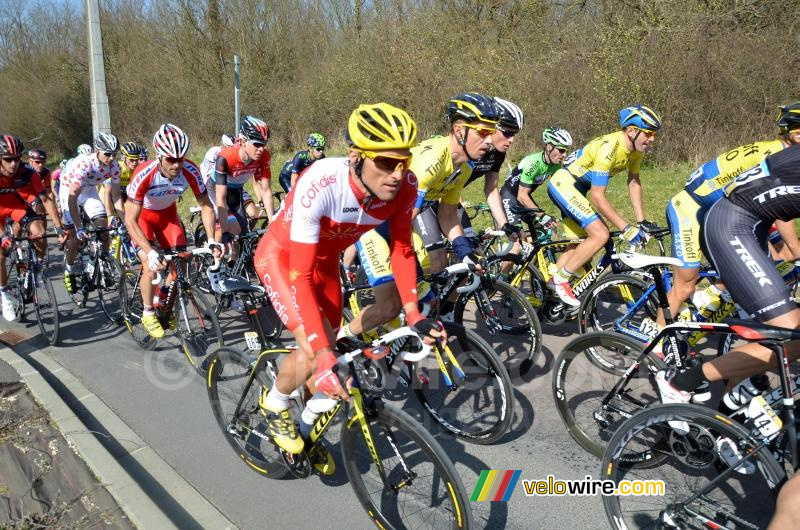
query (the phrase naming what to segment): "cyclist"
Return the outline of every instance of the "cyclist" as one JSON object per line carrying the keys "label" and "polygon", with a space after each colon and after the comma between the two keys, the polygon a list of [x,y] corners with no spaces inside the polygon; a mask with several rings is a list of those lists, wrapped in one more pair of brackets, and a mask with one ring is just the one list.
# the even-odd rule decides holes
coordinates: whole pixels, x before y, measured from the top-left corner
{"label": "cyclist", "polygon": [[[47,194],[39,174],[30,167],[21,165],[21,158],[25,147],[20,139],[11,135],[0,135],[0,299],[3,317],[8,321],[16,320],[19,316],[20,304],[7,285],[8,277],[5,259],[7,250],[11,247],[12,241],[5,236],[5,228],[6,218],[11,218],[15,224],[15,233],[21,233],[22,225],[28,223],[28,232],[31,237],[38,237],[46,232],[46,226],[43,218],[33,210],[32,204],[39,199],[50,216],[63,242],[63,228],[53,202]],[[46,239],[34,242],[39,257],[44,258],[46,250]]]}
{"label": "cyclist", "polygon": [[[110,220],[113,227],[119,224],[123,209],[120,197],[119,185],[120,167],[115,158],[120,146],[115,135],[108,133],[100,133],[95,140],[95,151],[90,154],[81,154],[70,161],[60,178],[59,197],[64,227],[68,230],[64,278],[65,288],[70,294],[77,291],[76,274],[82,272],[82,262],[75,261],[78,251],[79,240],[84,240],[89,238],[80,213],[81,208],[96,228],[105,228]],[[111,179],[113,203],[108,209],[98,195],[97,186],[107,179]],[[103,233],[106,250],[108,249],[108,237]]]}
{"label": "cyclist", "polygon": [[339,274],[339,254],[363,233],[386,221],[392,236],[391,260],[409,323],[430,341],[439,335],[437,322],[422,318],[417,306],[416,283],[416,267],[411,239],[411,216],[416,194],[416,177],[407,169],[416,135],[416,124],[406,112],[386,103],[360,105],[349,117],[346,137],[349,147],[347,158],[329,158],[313,164],[287,195],[285,204],[259,243],[254,260],[256,270],[278,315],[297,340],[298,348],[282,363],[274,387],[261,397],[260,405],[267,418],[271,436],[280,447],[293,454],[303,450],[303,442],[288,411],[288,396],[313,375],[315,389],[333,397],[346,399],[347,395],[333,370],[336,359],[333,352],[334,336],[342,317],[342,301]]}
{"label": "cyclist", "polygon": [[[492,136],[491,147],[486,156],[481,160],[471,163],[472,169],[471,175],[465,184],[465,188],[479,178],[484,177],[484,193],[496,225],[502,227],[505,232],[516,240],[518,229],[509,220],[503,206],[498,186],[499,180],[499,173],[502,168],[506,158],[506,154],[523,125],[523,112],[517,105],[510,101],[495,97],[494,101],[499,113],[498,123]],[[460,206],[459,215],[465,235],[472,238],[475,234],[465,210]]]}
{"label": "cyclist", "polygon": [[[191,189],[201,207],[201,217],[207,232],[211,235],[214,223],[214,210],[209,198],[198,167],[185,157],[190,145],[188,135],[176,126],[168,123],[162,125],[153,137],[153,145],[157,158],[137,167],[128,186],[128,199],[125,205],[125,223],[132,240],[137,247],[142,264],[141,294],[143,303],[142,323],[148,334],[157,339],[163,337],[164,330],[157,317],[153,305],[154,287],[152,283],[156,272],[165,268],[161,255],[153,247],[153,242],[157,241],[162,250],[186,250],[186,238],[184,228],[177,210],[176,201],[187,189]],[[206,243],[207,248],[216,244],[211,240]]]}
{"label": "cyclist", "polygon": [[51,171],[46,167],[47,157],[46,151],[42,149],[32,149],[28,151],[28,166],[40,175],[43,187],[51,200],[55,200],[52,192],[52,178]]}
{"label": "cyclist", "polygon": [[[674,283],[668,295],[670,315],[677,315],[679,306],[694,293],[702,257],[700,227],[709,208],[724,195],[723,187],[745,169],[757,165],[770,155],[800,141],[800,102],[782,107],[776,121],[781,135],[777,139],[750,143],[730,150],[705,163],[688,177],[684,188],[667,203],[667,218],[672,234],[672,255],[682,261],[682,267],[674,267]],[[794,223],[778,223],[778,227],[785,240],[797,248],[797,236],[794,230]],[[663,316],[659,323],[664,325]],[[800,252],[795,257],[800,258]]]}
{"label": "cyclist", "polygon": [[[131,179],[132,173],[141,162],[141,147],[137,144],[133,142],[127,142],[121,146],[120,151],[122,158],[119,183],[121,200],[122,198],[123,204],[127,198],[126,189]],[[112,210],[112,193],[113,185],[110,179],[106,179],[103,184],[103,201],[107,211]]]}
{"label": "cyclist", "polygon": [[296,153],[292,159],[284,163],[279,175],[279,183],[286,193],[293,187],[300,173],[312,164],[317,160],[324,158],[324,151],[326,143],[323,135],[319,133],[311,133],[307,139],[308,150],[302,150]]}
{"label": "cyclist", "polygon": [[[455,96],[448,104],[446,115],[450,122],[450,133],[445,136],[437,136],[422,142],[411,150],[413,156],[409,169],[419,177],[417,197],[412,217],[420,248],[416,248],[421,267],[437,272],[446,266],[444,232],[448,236],[459,259],[476,264],[480,261],[475,251],[473,243],[465,234],[458,213],[461,190],[472,174],[472,165],[485,158],[491,147],[491,140],[500,117],[500,112],[494,100],[486,95],[470,92]],[[341,334],[348,336],[361,334],[395,318],[402,308],[392,273],[385,265],[387,241],[386,227],[381,227],[378,231],[366,233],[358,242],[360,258],[375,296],[375,303],[363,309],[355,319],[342,328]]]}
{"label": "cyclist", "polygon": [[[739,174],[724,190],[725,196],[716,202],[705,216],[703,235],[708,255],[733,299],[747,313],[760,322],[784,328],[797,329],[800,325],[800,312],[788,287],[766,252],[769,228],[776,219],[788,222],[800,217],[800,145],[796,144],[769,156],[760,164]],[[663,402],[687,402],[691,397],[691,392],[706,382],[729,380],[731,386],[744,378],[774,367],[776,363],[771,350],[757,343],[749,343],[722,356],[676,374],[673,370],[658,372],[656,379]],[[800,356],[800,340],[785,344],[788,361],[793,362]]]}
{"label": "cyclist", "polygon": [[[646,231],[654,225],[644,218],[642,191],[639,174],[643,154],[652,144],[661,126],[661,118],[650,108],[643,105],[632,105],[619,111],[619,124],[621,130],[596,138],[574,153],[565,161],[564,168],[557,170],[548,183],[548,195],[564,215],[564,227],[568,235],[576,237],[584,234],[588,235],[574,250],[562,253],[556,264],[559,269],[550,280],[549,285],[564,303],[574,307],[581,305],[572,291],[569,282],[574,273],[603,248],[609,238],[609,230],[601,215],[620,230],[624,239],[634,244],[643,243],[646,239]],[[628,190],[637,223],[628,223],[609,202],[606,192],[610,177],[626,169]]]}
{"label": "cyclist", "polygon": [[[511,169],[500,191],[502,205],[509,223],[517,226],[520,222],[520,217],[511,210],[518,208],[539,208],[532,196],[535,190],[549,179],[561,166],[567,151],[572,144],[572,138],[569,132],[559,127],[551,127],[543,130],[542,137],[544,146],[543,150],[529,155],[522,159],[517,166]],[[546,230],[555,227],[557,223],[551,216],[543,214],[538,216],[540,222]],[[511,252],[515,254],[520,254],[520,244],[516,242]],[[513,263],[509,262],[503,264],[504,272],[512,267]]]}
{"label": "cyclist", "polygon": [[[239,135],[240,144],[219,149],[214,164],[214,169],[208,172],[208,185],[211,189],[210,198],[216,209],[219,227],[214,238],[221,241],[223,233],[237,234],[248,231],[248,225],[242,213],[246,202],[253,203],[244,189],[245,182],[252,177],[255,187],[259,186],[260,196],[270,223],[274,215],[272,193],[270,186],[271,176],[270,162],[271,158],[266,146],[271,132],[264,121],[252,116],[247,116],[241,121]],[[254,206],[248,215],[254,217],[258,214]]]}

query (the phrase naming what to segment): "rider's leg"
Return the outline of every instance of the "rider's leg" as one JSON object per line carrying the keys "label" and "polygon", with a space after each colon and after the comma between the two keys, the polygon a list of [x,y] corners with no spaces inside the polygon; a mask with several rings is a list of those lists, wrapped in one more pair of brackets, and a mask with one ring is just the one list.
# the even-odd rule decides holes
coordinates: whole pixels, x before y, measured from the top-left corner
{"label": "rider's leg", "polygon": [[781,489],[777,499],[776,510],[767,530],[788,530],[800,528],[800,487],[800,475],[795,474]]}
{"label": "rider's leg", "polygon": [[578,245],[573,252],[567,253],[563,253],[558,259],[556,264],[559,268],[559,274],[567,281],[575,271],[591,260],[593,256],[599,252],[607,242],[610,236],[609,230],[602,220],[597,219],[584,227],[588,237]]}
{"label": "rider's leg", "polygon": [[[38,219],[31,222],[28,226],[28,232],[31,238],[36,238],[41,236],[45,233],[46,227],[44,219]],[[47,248],[47,240],[43,238],[34,242],[34,246],[36,250],[37,254],[40,259],[44,259]]]}
{"label": "rider's leg", "polygon": [[373,288],[375,299],[375,303],[362,309],[355,319],[348,324],[349,331],[353,334],[356,335],[369,331],[389,321],[398,316],[402,308],[402,304],[395,283],[391,282],[378,285]]}
{"label": "rider's leg", "polygon": [[[688,300],[694,293],[697,282],[699,278],[699,268],[673,267],[673,282],[672,287],[667,295],[670,314],[674,320],[678,314],[678,310],[682,303]],[[666,323],[663,312],[659,311],[658,319],[657,320],[659,325],[664,326]]]}

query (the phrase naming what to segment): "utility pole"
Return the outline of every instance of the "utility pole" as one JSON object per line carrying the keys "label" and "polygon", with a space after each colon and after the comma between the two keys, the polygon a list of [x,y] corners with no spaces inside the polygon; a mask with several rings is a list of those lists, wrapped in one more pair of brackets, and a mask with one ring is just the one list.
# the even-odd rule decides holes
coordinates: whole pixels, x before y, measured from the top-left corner
{"label": "utility pole", "polygon": [[234,138],[239,134],[240,120],[240,109],[241,105],[240,96],[240,58],[238,55],[234,55],[234,91],[235,121]]}
{"label": "utility pole", "polygon": [[93,137],[94,138],[100,133],[111,133],[109,104],[106,88],[103,51],[99,9],[99,0],[86,0],[86,8],[88,39],[88,45],[90,56],[90,85]]}

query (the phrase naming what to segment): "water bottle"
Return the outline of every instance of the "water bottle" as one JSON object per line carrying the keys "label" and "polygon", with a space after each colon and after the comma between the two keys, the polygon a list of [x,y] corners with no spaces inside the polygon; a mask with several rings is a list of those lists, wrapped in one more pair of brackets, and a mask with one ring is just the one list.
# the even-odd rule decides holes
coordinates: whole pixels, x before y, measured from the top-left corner
{"label": "water bottle", "polygon": [[730,415],[737,412],[750,402],[754,398],[770,388],[769,377],[765,374],[761,373],[744,380],[724,395],[721,401],[719,410],[724,413]]}
{"label": "water bottle", "polygon": [[698,322],[704,322],[708,320],[710,316],[718,310],[722,303],[722,291],[715,285],[711,285],[703,291],[696,292],[692,300],[698,311]]}
{"label": "water bottle", "polygon": [[795,263],[792,261],[780,261],[776,266],[783,279],[786,284],[791,284],[795,281],[796,277],[795,270]]}
{"label": "water bottle", "polygon": [[333,399],[320,392],[316,392],[307,402],[301,414],[301,420],[299,428],[301,435],[307,439],[313,426],[320,414],[330,411],[336,404],[338,400]]}

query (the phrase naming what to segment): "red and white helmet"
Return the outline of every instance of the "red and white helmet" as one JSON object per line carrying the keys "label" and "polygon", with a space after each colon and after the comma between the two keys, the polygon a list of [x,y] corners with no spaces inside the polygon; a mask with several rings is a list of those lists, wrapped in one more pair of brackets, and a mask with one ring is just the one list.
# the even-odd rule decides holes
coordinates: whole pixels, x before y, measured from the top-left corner
{"label": "red and white helmet", "polygon": [[183,158],[187,153],[190,146],[190,142],[187,134],[178,127],[170,123],[166,123],[161,126],[155,134],[153,138],[153,146],[158,156],[162,156],[174,158]]}

